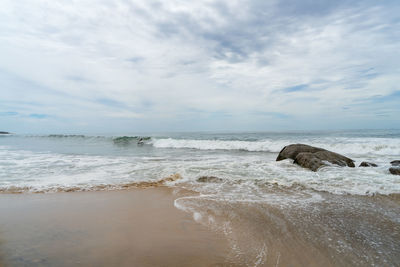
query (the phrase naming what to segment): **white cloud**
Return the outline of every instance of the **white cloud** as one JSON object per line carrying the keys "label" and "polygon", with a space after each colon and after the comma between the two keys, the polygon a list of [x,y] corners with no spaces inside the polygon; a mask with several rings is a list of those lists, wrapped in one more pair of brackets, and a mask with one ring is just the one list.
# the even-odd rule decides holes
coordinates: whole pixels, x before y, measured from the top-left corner
{"label": "white cloud", "polygon": [[[321,121],[329,116],[336,127],[354,127],[339,121],[349,121],[359,113],[365,114],[365,122],[374,121],[379,128],[379,119],[375,116],[376,110],[367,105],[352,104],[377,95],[389,95],[398,90],[400,65],[398,5],[388,3],[380,6],[361,1],[351,6],[344,2],[336,7],[320,7],[311,14],[299,3],[292,7],[298,11],[292,13],[281,5],[281,1],[260,2],[254,1],[205,1],[197,2],[177,1],[9,1],[0,2],[0,48],[1,54],[0,71],[7,73],[2,79],[10,79],[1,90],[3,108],[7,103],[7,111],[25,110],[32,113],[49,114],[60,120],[74,120],[86,125],[87,121],[100,125],[106,117],[152,121],[156,130],[159,120],[177,120],[188,117],[190,110],[197,110],[192,119],[200,114],[227,113],[234,115],[231,125],[240,124],[243,120],[254,121],[253,129],[259,128],[255,114],[285,114],[292,118],[267,116],[269,122],[275,120],[287,128],[308,127],[302,123],[296,126],[296,121],[304,121],[311,117]],[[118,106],[99,103],[97,99],[108,99],[122,104]],[[287,92],[283,89],[305,84],[304,90]],[[24,86],[9,75],[25,81]],[[26,105],[28,101],[38,105]]]}

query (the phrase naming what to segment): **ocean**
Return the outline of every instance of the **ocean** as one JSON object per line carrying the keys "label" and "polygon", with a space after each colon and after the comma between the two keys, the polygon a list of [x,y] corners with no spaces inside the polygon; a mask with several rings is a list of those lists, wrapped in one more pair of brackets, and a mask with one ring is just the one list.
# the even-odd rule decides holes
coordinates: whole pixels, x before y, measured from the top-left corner
{"label": "ocean", "polygon": [[[162,182],[178,190],[188,190],[194,194],[178,195],[174,205],[179,209],[192,213],[195,220],[225,234],[231,245],[232,257],[238,263],[249,266],[273,265],[283,261],[284,253],[298,254],[301,260],[303,250],[322,258],[330,258],[333,265],[348,266],[400,266],[400,177],[389,173],[390,161],[400,160],[400,130],[354,130],[346,131],[215,133],[210,132],[190,133],[95,135],[23,135],[13,134],[0,136],[0,193],[49,193],[98,190],[122,190],[126,188],[150,185],[156,186]],[[301,143],[319,147],[345,155],[355,161],[356,168],[327,166],[315,172],[300,167],[289,160],[275,161],[279,152],[285,145]],[[363,161],[376,163],[379,167],[357,167]],[[302,262],[307,265],[307,258]]]}

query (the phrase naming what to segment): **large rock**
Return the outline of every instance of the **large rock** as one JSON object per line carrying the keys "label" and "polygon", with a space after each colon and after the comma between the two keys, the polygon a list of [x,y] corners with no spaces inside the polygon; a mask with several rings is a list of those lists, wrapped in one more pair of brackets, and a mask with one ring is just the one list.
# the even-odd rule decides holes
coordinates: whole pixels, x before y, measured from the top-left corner
{"label": "large rock", "polygon": [[316,157],[314,153],[306,152],[302,152],[297,155],[294,161],[294,162],[302,167],[310,169],[315,172],[316,171],[321,167],[324,166],[326,166],[326,164],[322,162],[322,160],[317,157]]}
{"label": "large rock", "polygon": [[361,163],[359,166],[360,167],[378,167],[378,165],[374,163],[368,162],[364,162],[366,161],[362,162]]}
{"label": "large rock", "polygon": [[299,153],[309,152],[310,153],[314,153],[319,151],[323,151],[325,149],[309,146],[310,145],[300,144],[290,144],[292,145],[285,146],[280,152],[276,160],[277,161],[283,160],[285,159],[289,159],[289,158],[294,160]]}
{"label": "large rock", "polygon": [[314,155],[318,158],[323,161],[327,161],[333,164],[341,166],[355,167],[354,162],[355,161],[351,159],[337,153],[326,150],[322,150],[324,151],[319,151],[314,153]]}
{"label": "large rock", "polygon": [[392,166],[400,166],[400,160],[395,160],[390,162]]}
{"label": "large rock", "polygon": [[390,168],[389,169],[390,173],[394,175],[400,175],[400,168],[396,167],[392,167]]}
{"label": "large rock", "polygon": [[293,159],[295,163],[303,167],[316,171],[323,166],[328,165],[327,162],[337,165],[342,166],[355,167],[353,160],[337,153],[329,151],[324,149],[303,144],[290,144],[292,145],[285,146],[280,152],[276,160],[277,161],[288,159]]}

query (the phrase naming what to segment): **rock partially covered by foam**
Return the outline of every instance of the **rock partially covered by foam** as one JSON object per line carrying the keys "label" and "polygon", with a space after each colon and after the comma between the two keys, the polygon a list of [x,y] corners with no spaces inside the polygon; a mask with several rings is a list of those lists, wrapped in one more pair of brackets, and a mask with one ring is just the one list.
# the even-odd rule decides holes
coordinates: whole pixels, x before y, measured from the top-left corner
{"label": "rock partially covered by foam", "polygon": [[400,175],[400,167],[391,167],[390,169],[389,167],[389,172],[394,175]]}
{"label": "rock partially covered by foam", "polygon": [[390,162],[392,166],[400,166],[400,160],[395,160]]}
{"label": "rock partially covered by foam", "polygon": [[363,161],[359,166],[360,167],[378,167],[378,165],[374,163],[368,162]]}
{"label": "rock partially covered by foam", "polygon": [[324,149],[303,144],[290,144],[292,145],[285,146],[280,152],[276,160],[278,161],[290,158],[294,160],[294,163],[306,168],[316,171],[321,167],[327,165],[328,162],[335,165],[342,166],[355,167],[353,160],[337,153],[329,151]]}
{"label": "rock partially covered by foam", "polygon": [[316,156],[316,157],[324,161],[327,161],[332,164],[338,165],[344,167],[346,166],[351,167],[355,167],[354,162],[355,161],[342,155],[337,153],[326,150],[322,150],[324,151],[319,151],[313,154]]}
{"label": "rock partially covered by foam", "polygon": [[297,155],[294,161],[294,163],[299,165],[302,167],[307,168],[315,172],[316,171],[321,167],[326,165],[322,160],[317,157],[316,157],[314,153],[306,152],[302,152]]}
{"label": "rock partially covered by foam", "polygon": [[218,177],[212,176],[202,176],[197,179],[197,182],[208,183],[222,183],[223,181],[223,179]]}

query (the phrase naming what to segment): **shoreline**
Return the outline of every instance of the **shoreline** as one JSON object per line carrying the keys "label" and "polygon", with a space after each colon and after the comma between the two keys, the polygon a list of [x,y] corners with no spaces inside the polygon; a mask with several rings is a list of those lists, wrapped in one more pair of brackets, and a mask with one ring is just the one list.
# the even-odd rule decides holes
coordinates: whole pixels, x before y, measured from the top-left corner
{"label": "shoreline", "polygon": [[233,266],[225,256],[229,254],[229,248],[225,237],[194,221],[191,215],[174,207],[174,201],[177,197],[172,188],[164,187],[151,188],[114,191],[80,192],[45,194],[0,194],[0,211],[3,215],[0,224],[0,266],[71,266],[75,265],[94,266]]}
{"label": "shoreline", "polygon": [[[396,244],[400,238],[400,230],[397,217],[400,201],[399,197],[334,195],[319,191],[320,200],[303,205],[294,201],[291,206],[281,205],[271,199],[261,202],[221,201],[205,197],[185,188],[162,186],[105,191],[68,192],[29,194],[0,194],[0,229],[0,266],[203,266],[372,266],[397,262],[400,250]],[[301,196],[294,191],[281,192],[273,190],[266,194],[290,199]],[[311,195],[304,194],[305,200],[312,200]]]}

